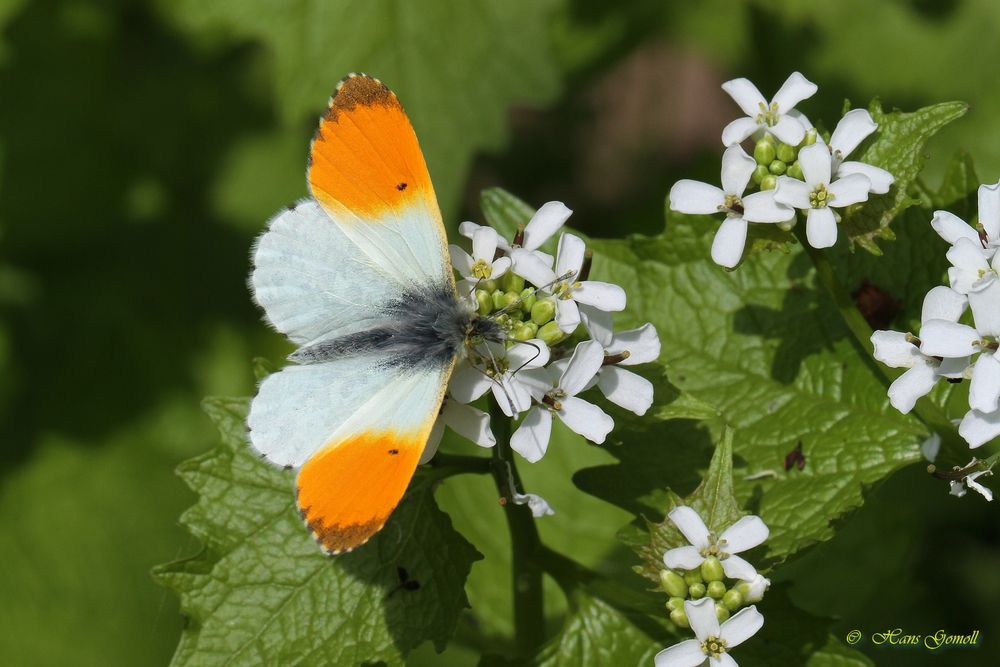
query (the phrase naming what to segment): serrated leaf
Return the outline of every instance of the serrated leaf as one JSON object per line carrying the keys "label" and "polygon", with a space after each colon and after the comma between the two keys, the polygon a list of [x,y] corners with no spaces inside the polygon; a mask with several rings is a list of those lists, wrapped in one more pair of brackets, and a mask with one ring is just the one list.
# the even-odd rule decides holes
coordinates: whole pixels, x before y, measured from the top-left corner
{"label": "serrated leaf", "polygon": [[871,195],[867,202],[848,208],[843,217],[842,226],[852,245],[856,244],[875,254],[881,254],[876,240],[891,238],[890,224],[902,211],[919,202],[914,197],[915,182],[927,159],[924,153],[926,142],[945,126],[966,113],[968,106],[961,102],[947,102],[930,106],[908,113],[897,110],[885,114],[877,98],[869,106],[869,111],[878,127],[877,136],[863,151],[849,158],[885,169],[895,176],[895,183],[886,195]]}
{"label": "serrated leaf", "polygon": [[[339,557],[324,556],[303,526],[294,504],[291,472],[274,468],[255,457],[245,441],[246,399],[206,399],[205,408],[223,434],[223,445],[182,465],[178,471],[200,498],[182,517],[182,523],[205,544],[201,554],[156,569],[157,580],[180,593],[182,609],[190,619],[172,664],[179,665],[309,663],[347,665],[378,662],[401,665],[406,652],[427,639],[441,648],[452,634],[459,614],[467,605],[463,583],[479,553],[453,529],[449,518],[434,505],[432,476],[419,474],[384,529],[362,548]],[[420,586],[415,591],[402,587],[400,568]]]}
{"label": "serrated leaf", "polygon": [[558,87],[558,70],[550,50],[546,24],[556,3],[500,0],[475,3],[412,3],[395,0],[376,0],[332,3],[309,0],[296,4],[294,11],[282,0],[231,0],[207,3],[196,0],[160,3],[165,14],[202,35],[228,35],[259,40],[273,59],[273,100],[288,128],[299,129],[304,119],[318,117],[338,81],[350,71],[365,71],[380,78],[396,91],[412,120],[425,153],[446,221],[452,222],[467,171],[475,151],[500,148],[506,137],[507,111],[512,104],[539,104],[553,99]]}

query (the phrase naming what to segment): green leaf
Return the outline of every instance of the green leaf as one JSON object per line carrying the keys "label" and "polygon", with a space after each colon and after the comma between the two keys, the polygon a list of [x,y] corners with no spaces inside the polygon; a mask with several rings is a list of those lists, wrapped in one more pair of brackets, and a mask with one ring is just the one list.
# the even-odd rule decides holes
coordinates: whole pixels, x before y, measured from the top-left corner
{"label": "green leaf", "polygon": [[[347,665],[380,661],[401,665],[406,652],[427,639],[433,641],[440,651],[451,636],[459,614],[467,605],[463,583],[479,553],[453,529],[449,518],[434,505],[432,476],[419,474],[385,528],[363,547],[343,556],[325,557],[303,526],[294,504],[292,472],[274,468],[256,457],[245,442],[246,399],[206,399],[205,408],[223,433],[223,445],[182,465],[179,473],[200,498],[182,517],[182,523],[205,544],[203,551],[194,557],[157,568],[157,580],[180,593],[182,610],[190,618],[173,663],[177,665],[313,663]],[[399,568],[420,585],[415,591],[402,588]]]}
{"label": "green leaf", "polygon": [[882,253],[875,240],[894,238],[889,226],[902,211],[919,202],[913,195],[913,188],[926,160],[924,152],[926,142],[946,125],[965,114],[969,106],[961,102],[948,102],[922,108],[908,114],[898,110],[886,114],[876,98],[869,106],[869,111],[878,127],[876,138],[861,152],[850,158],[885,169],[894,175],[895,183],[886,195],[873,195],[867,202],[849,208],[843,218],[842,225],[852,245],[856,244],[877,255]]}
{"label": "green leaf", "polygon": [[[249,38],[262,42],[272,60],[273,100],[289,131],[303,132],[300,145],[307,146],[309,135],[303,131],[303,120],[318,118],[337,82],[349,72],[362,70],[378,77],[397,92],[414,125],[425,154],[446,221],[452,221],[471,160],[477,151],[499,149],[506,139],[508,110],[512,104],[543,104],[553,99],[558,89],[558,69],[551,54],[546,27],[555,2],[496,0],[474,3],[416,3],[382,0],[331,3],[307,0],[291,8],[281,0],[229,0],[207,3],[196,0],[175,2],[161,2],[164,12],[183,26],[202,35],[226,34],[240,40]],[[303,162],[288,165],[289,173],[301,173]],[[270,173],[286,171],[284,163],[270,166]]]}

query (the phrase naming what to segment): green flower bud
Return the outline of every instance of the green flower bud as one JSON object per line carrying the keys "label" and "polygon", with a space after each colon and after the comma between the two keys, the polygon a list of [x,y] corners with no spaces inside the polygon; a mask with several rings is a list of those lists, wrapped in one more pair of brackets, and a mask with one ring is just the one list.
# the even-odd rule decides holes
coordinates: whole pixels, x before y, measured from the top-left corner
{"label": "green flower bud", "polygon": [[536,302],[531,309],[531,318],[539,327],[551,322],[554,317],[556,308],[554,299],[544,299]]}
{"label": "green flower bud", "polygon": [[500,310],[514,303],[520,296],[514,292],[503,292],[497,291],[492,294],[494,310]]}
{"label": "green flower bud", "polygon": [[491,279],[491,280],[482,281],[479,283],[479,287],[491,293],[497,291],[498,285],[496,280]]}
{"label": "green flower bud", "polygon": [[724,578],[725,574],[720,561],[716,556],[710,556],[701,563],[700,570],[702,578],[705,582],[721,582]]}
{"label": "green flower bud", "polygon": [[720,603],[715,604],[717,618],[720,623],[726,621],[730,616],[730,612],[725,606]]}
{"label": "green flower bud", "polygon": [[537,337],[547,344],[548,346],[552,346],[564,339],[565,335],[555,321],[551,321],[540,327],[537,333]]}
{"label": "green flower bud", "polygon": [[779,143],[776,150],[777,159],[787,163],[792,163],[796,158],[796,149],[792,146],[783,143]]}
{"label": "green flower bud", "polygon": [[679,609],[683,610],[684,601],[685,601],[683,597],[671,597],[666,604],[666,608],[670,611],[675,611],[673,610]]}
{"label": "green flower bud", "polygon": [[673,623],[679,627],[684,628],[689,628],[690,626],[686,613],[683,609],[676,609],[670,612],[670,618]]}
{"label": "green flower bud", "polygon": [[689,586],[697,584],[704,583],[700,573],[700,571],[697,567],[696,569],[686,572],[683,576],[684,580]]}
{"label": "green flower bud", "polygon": [[790,232],[794,228],[797,223],[797,217],[794,217],[790,220],[777,223],[776,222],[776,226],[783,231]]}
{"label": "green flower bud", "polygon": [[775,137],[769,132],[765,132],[760,141],[766,141],[774,145],[777,141]]}
{"label": "green flower bud", "polygon": [[776,150],[773,142],[761,139],[757,142],[754,149],[754,158],[759,165],[767,165],[775,159],[776,154]]}
{"label": "green flower bud", "polygon": [[664,569],[660,571],[660,580],[663,590],[667,592],[670,596],[684,598],[687,594],[688,590],[683,578],[675,572],[671,570]]}
{"label": "green flower bud", "polygon": [[801,169],[800,163],[797,160],[787,167],[786,174],[791,177],[800,180],[804,180],[804,175]]}
{"label": "green flower bud", "polygon": [[504,290],[510,292],[510,291],[519,292],[524,289],[525,285],[524,279],[516,274],[512,271],[508,270],[501,279],[501,285]]}
{"label": "green flower bud", "polygon": [[707,592],[710,597],[717,600],[722,599],[727,590],[725,584],[721,581],[713,581],[708,583],[707,588]]}
{"label": "green flower bud", "polygon": [[537,324],[530,320],[529,321],[524,322],[524,326],[528,327],[531,331],[531,338],[536,338],[539,328]]}
{"label": "green flower bud", "polygon": [[515,325],[512,330],[510,336],[512,339],[520,341],[525,341],[534,337],[534,330],[527,324],[521,323]]}
{"label": "green flower bud", "polygon": [[526,314],[530,314],[533,307],[537,300],[536,294],[534,288],[524,288],[520,293],[522,311]]}
{"label": "green flower bud", "polygon": [[740,592],[734,589],[731,589],[725,593],[722,599],[722,604],[731,612],[737,611],[742,606],[744,598]]}
{"label": "green flower bud", "polygon": [[803,145],[811,145],[815,143],[817,139],[817,132],[815,128],[811,128],[806,132],[804,140]]}
{"label": "green flower bud", "polygon": [[781,175],[785,173],[787,167],[786,163],[779,160],[774,160],[768,165],[769,173],[776,175]]}
{"label": "green flower bud", "polygon": [[488,315],[492,312],[493,306],[493,301],[490,293],[483,289],[476,289],[475,295],[478,306],[477,311],[479,315],[484,316]]}
{"label": "green flower bud", "polygon": [[760,185],[760,190],[773,190],[776,186],[776,176],[768,174],[762,181]]}
{"label": "green flower bud", "polygon": [[755,184],[760,185],[761,181],[771,173],[766,165],[757,165],[752,173],[752,179]]}
{"label": "green flower bud", "polygon": [[688,594],[691,599],[699,599],[705,596],[706,592],[706,586],[702,583],[696,583],[688,587]]}

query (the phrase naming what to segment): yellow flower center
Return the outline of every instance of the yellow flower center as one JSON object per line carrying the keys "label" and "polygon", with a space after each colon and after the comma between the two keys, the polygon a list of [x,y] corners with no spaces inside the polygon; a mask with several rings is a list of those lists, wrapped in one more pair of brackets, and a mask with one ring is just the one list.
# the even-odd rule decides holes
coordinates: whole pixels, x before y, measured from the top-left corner
{"label": "yellow flower center", "polygon": [[710,635],[705,641],[701,643],[701,650],[708,656],[712,658],[719,658],[722,654],[727,652],[727,643],[724,639]]}
{"label": "yellow flower center", "polygon": [[471,272],[472,276],[483,281],[489,279],[492,273],[492,266],[483,259],[479,259],[473,264]]}
{"label": "yellow flower center", "polygon": [[759,103],[760,112],[756,115],[755,120],[760,124],[764,124],[770,127],[775,125],[778,121],[778,111],[777,106],[774,102],[768,107],[763,102]]}
{"label": "yellow flower center", "polygon": [[827,189],[825,185],[820,184],[810,193],[809,198],[810,206],[815,209],[824,208],[828,206],[830,202],[834,199],[834,195]]}

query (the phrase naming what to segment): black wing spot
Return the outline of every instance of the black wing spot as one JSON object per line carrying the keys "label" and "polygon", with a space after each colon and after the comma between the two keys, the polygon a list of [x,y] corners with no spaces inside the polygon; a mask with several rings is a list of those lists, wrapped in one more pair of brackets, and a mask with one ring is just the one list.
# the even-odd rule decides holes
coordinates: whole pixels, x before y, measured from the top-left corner
{"label": "black wing spot", "polygon": [[392,449],[388,450],[388,452],[390,455],[397,455],[399,452],[399,450],[397,449]]}
{"label": "black wing spot", "polygon": [[396,186],[397,190],[402,191],[406,189],[408,184],[405,182],[401,182]]}

